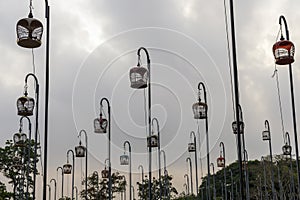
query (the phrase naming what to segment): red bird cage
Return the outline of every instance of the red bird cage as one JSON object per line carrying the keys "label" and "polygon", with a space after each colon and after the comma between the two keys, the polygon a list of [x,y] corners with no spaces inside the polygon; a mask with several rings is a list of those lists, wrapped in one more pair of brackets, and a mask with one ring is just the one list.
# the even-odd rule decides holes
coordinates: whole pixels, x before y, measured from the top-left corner
{"label": "red bird cage", "polygon": [[218,158],[217,159],[217,166],[220,167],[225,167],[225,158],[221,156]]}
{"label": "red bird cage", "polygon": [[273,54],[275,59],[275,63],[279,65],[285,65],[293,63],[294,61],[295,46],[294,45],[291,41],[287,40],[285,40],[281,39],[280,41],[276,42],[273,46]]}

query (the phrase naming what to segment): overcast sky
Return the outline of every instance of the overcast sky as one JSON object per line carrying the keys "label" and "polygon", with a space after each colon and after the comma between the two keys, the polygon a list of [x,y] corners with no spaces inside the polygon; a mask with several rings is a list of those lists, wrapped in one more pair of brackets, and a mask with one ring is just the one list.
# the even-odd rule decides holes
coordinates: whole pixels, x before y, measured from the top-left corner
{"label": "overcast sky", "polygon": [[[89,164],[89,174],[98,169],[99,174],[104,167],[103,162],[107,156],[107,136],[93,133],[93,119],[99,115],[99,102],[102,97],[106,97],[110,100],[112,111],[112,168],[126,174],[128,170],[119,164],[119,156],[123,154],[123,144],[125,140],[131,141],[134,183],[139,180],[138,165],[143,164],[146,173],[148,169],[147,158],[144,104],[144,91],[130,88],[128,71],[137,63],[136,50],[142,46],[148,49],[151,61],[152,95],[152,116],[159,120],[161,132],[161,147],[167,154],[168,172],[174,176],[174,185],[181,193],[187,168],[185,160],[189,155],[186,150],[190,132],[199,129],[204,176],[206,172],[206,156],[205,123],[194,121],[191,106],[197,99],[197,86],[200,81],[206,85],[209,110],[209,127],[210,161],[215,163],[220,151],[219,146],[220,140],[225,143],[227,164],[237,160],[235,139],[231,129],[233,118],[225,25],[225,18],[223,1],[182,0],[146,1],[102,1],[90,0],[62,1],[54,0],[49,2],[51,11],[50,48],[50,82],[48,172],[48,179],[57,178],[56,168],[66,163],[66,152],[78,145],[78,133],[82,128],[88,132]],[[299,56],[296,44],[300,43],[299,14],[300,1],[296,0],[235,1],[235,13],[240,99],[244,114],[246,146],[250,159],[260,159],[261,155],[268,155],[268,144],[262,141],[261,133],[264,128],[264,120],[268,119],[271,125],[273,154],[280,154],[283,141],[275,78],[271,77],[274,70],[274,62],[272,48],[279,30],[278,17],[283,14],[287,20],[290,32],[290,38],[296,46],[295,62],[293,66],[296,109],[300,110],[299,95],[300,71],[298,65]],[[16,114],[16,99],[23,95],[24,81],[26,74],[33,71],[32,52],[17,45],[15,27],[18,20],[27,16],[29,11],[29,1],[0,1],[0,22],[2,26],[0,33],[0,83],[0,91],[2,95],[0,120],[1,146],[19,130],[19,118]],[[45,32],[42,46],[34,51],[35,72],[40,84],[39,130],[43,146],[44,118]],[[285,131],[289,131],[294,145],[292,125],[288,68],[284,66],[278,66],[279,78]],[[33,15],[45,25],[43,1],[33,1]],[[76,160],[76,185],[80,188],[80,171],[84,169],[84,161]],[[71,193],[71,180],[66,178],[66,195]],[[34,97],[33,80],[29,80],[29,95]],[[157,151],[153,152],[153,169],[157,169]],[[142,63],[146,64],[145,54],[142,53]],[[42,177],[38,176],[38,182],[42,182]],[[38,190],[41,196],[41,183]]]}

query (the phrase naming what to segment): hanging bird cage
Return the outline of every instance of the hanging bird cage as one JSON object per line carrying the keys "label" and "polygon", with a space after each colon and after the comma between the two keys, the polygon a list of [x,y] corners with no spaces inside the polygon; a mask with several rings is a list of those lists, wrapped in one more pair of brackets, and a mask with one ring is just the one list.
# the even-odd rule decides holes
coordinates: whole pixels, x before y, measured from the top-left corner
{"label": "hanging bird cage", "polygon": [[129,156],[125,154],[123,155],[121,155],[120,158],[120,164],[123,165],[129,165]]}
{"label": "hanging bird cage", "polygon": [[96,118],[94,121],[94,132],[97,133],[107,133],[108,121],[107,119],[103,118],[102,113],[100,114],[100,118]]}
{"label": "hanging bird cage", "polygon": [[75,148],[75,151],[76,157],[85,157],[86,148],[85,147],[81,145],[81,141],[78,147],[77,145]]}
{"label": "hanging bird cage", "polygon": [[195,143],[188,143],[188,152],[195,152],[196,150]]}
{"label": "hanging bird cage", "polygon": [[147,139],[147,147],[158,147],[158,135],[150,135],[152,136],[148,136]]}
{"label": "hanging bird cage", "polygon": [[27,93],[25,93],[25,96],[18,98],[17,103],[17,114],[20,116],[32,116],[33,114],[33,113],[35,102],[33,98],[27,96]]}
{"label": "hanging bird cage", "polygon": [[109,176],[109,172],[106,168],[105,166],[105,169],[101,171],[101,174],[102,178],[107,179]]}
{"label": "hanging bird cage", "polygon": [[63,167],[63,173],[66,174],[71,174],[72,170],[72,165],[68,163],[66,164],[64,164]]}
{"label": "hanging bird cage", "polygon": [[290,145],[286,144],[282,147],[283,153],[283,155],[291,155],[292,149],[292,147]]}
{"label": "hanging bird cage", "polygon": [[13,137],[14,142],[15,146],[20,147],[25,147],[26,145],[27,135],[24,133],[15,133]]}
{"label": "hanging bird cage", "polygon": [[275,63],[279,65],[285,65],[293,63],[294,61],[295,46],[294,45],[291,41],[285,40],[282,38],[280,41],[276,42],[273,46],[273,54],[275,59]]}
{"label": "hanging bird cage", "polygon": [[130,77],[131,87],[135,89],[142,89],[147,87],[148,77],[148,70],[146,68],[138,66],[131,68],[130,71],[129,75]]}
{"label": "hanging bird cage", "polygon": [[[233,133],[236,134],[238,133],[238,131],[237,128],[238,130],[237,125],[237,121],[234,121],[232,124]],[[244,126],[245,126],[243,121],[239,121],[240,127],[240,134],[244,134]]]}
{"label": "hanging bird cage", "polygon": [[194,115],[194,119],[206,119],[207,117],[207,104],[203,102],[199,101],[199,102],[194,103],[192,107],[192,108]]}
{"label": "hanging bird cage", "polygon": [[43,31],[43,26],[41,22],[33,17],[32,10],[32,6],[30,1],[30,12],[28,16],[28,18],[24,18],[18,21],[16,26],[17,38],[17,44],[22,47],[29,48],[36,48],[41,46],[41,42]]}
{"label": "hanging bird cage", "polygon": [[267,130],[266,130],[262,132],[262,139],[265,141],[270,140],[270,132]]}
{"label": "hanging bird cage", "polygon": [[225,167],[225,158],[221,156],[217,158],[217,166],[220,167]]}

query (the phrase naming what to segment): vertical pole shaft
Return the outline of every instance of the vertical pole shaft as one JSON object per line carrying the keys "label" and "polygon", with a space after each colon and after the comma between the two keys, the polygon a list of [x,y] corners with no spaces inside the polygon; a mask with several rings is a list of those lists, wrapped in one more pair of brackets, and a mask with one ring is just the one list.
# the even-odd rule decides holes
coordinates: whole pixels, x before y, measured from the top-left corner
{"label": "vertical pole shaft", "polygon": [[[38,137],[38,130],[39,122],[38,124],[39,103],[39,85],[40,84],[36,83],[36,96],[37,100],[36,104],[35,123],[35,132],[34,155],[34,168],[33,173],[34,171],[33,180],[33,186],[34,184],[33,191],[33,199],[35,200],[36,192],[36,184],[37,166],[37,159]],[[47,182],[46,185],[45,183],[46,187],[47,187]],[[46,191],[45,191],[46,193],[48,192]]]}
{"label": "vertical pole shaft", "polygon": [[61,167],[62,173],[62,195],[61,193],[62,197],[63,198],[64,198],[63,194],[64,196],[64,176],[63,169]]}
{"label": "vertical pole shaft", "polygon": [[244,190],[242,166],[242,161],[241,142],[241,137],[240,128],[239,123],[240,125],[239,112],[239,98],[238,79],[237,59],[236,52],[235,33],[234,17],[233,0],[230,0],[230,11],[231,23],[232,43],[232,54],[233,60],[232,58],[233,63],[234,81],[235,104],[236,118],[237,124],[237,128],[238,134],[237,132],[238,148],[238,153],[239,169],[240,185],[239,183],[240,189],[241,199],[243,200],[245,199]]}
{"label": "vertical pole shaft", "polygon": [[[295,144],[296,160],[297,173],[298,191],[297,189],[298,196],[299,198],[300,192],[300,177],[299,158],[298,142],[297,135],[297,126],[296,121],[297,123],[296,117],[296,113],[294,97],[294,93],[293,78],[292,66],[293,65],[289,64],[289,71],[290,89],[291,96],[292,112],[293,123],[294,135]],[[281,24],[281,20],[285,21],[284,22],[286,33],[286,37],[288,41],[289,39],[289,32],[286,20],[284,17],[285,16],[280,16],[279,21],[280,26]]]}
{"label": "vertical pole shaft", "polygon": [[268,197],[267,185],[266,180],[266,172],[264,160],[262,158],[263,166],[264,180],[264,185],[265,195],[265,199],[268,199]]}
{"label": "vertical pole shaft", "polygon": [[296,159],[297,175],[298,187],[297,193],[298,191],[298,197],[299,199],[300,191],[300,176],[299,159],[299,155],[298,144],[297,133],[296,116],[295,106],[294,97],[294,89],[293,82],[292,67],[290,63],[289,65],[289,71],[290,85],[291,95],[292,109],[293,123],[294,133],[295,145]]}
{"label": "vertical pole shaft", "polygon": [[193,196],[193,181],[192,168],[192,163],[190,158],[188,158],[189,164],[190,174],[191,188],[191,193]]}
{"label": "vertical pole shaft", "polygon": [[230,168],[231,182],[231,200],[235,199],[234,198],[234,194],[233,181],[233,176],[232,171]]}
{"label": "vertical pole shaft", "polygon": [[108,126],[109,130],[108,143],[108,152],[109,156],[108,154],[109,160],[109,200],[113,199],[112,198],[112,183],[111,166],[111,113],[109,101],[105,98],[107,102],[108,106],[108,110],[109,122],[109,128]]}
{"label": "vertical pole shaft", "polygon": [[[149,170],[148,174],[149,178],[148,184],[149,192],[149,200],[152,200],[152,154],[152,148],[150,144],[148,149],[149,153]],[[150,65],[149,68],[149,73],[148,96],[148,125],[149,130],[148,134],[150,138],[151,135],[151,90],[150,73]]]}
{"label": "vertical pole shaft", "polygon": [[294,200],[295,198],[295,190],[294,192],[295,188],[294,181],[293,168],[292,155],[290,155],[290,171],[289,169],[290,173],[290,179],[291,191],[290,189],[291,193],[291,197],[293,197],[290,199]]}
{"label": "vertical pole shaft", "polygon": [[88,199],[87,189],[88,181],[88,146],[87,135],[85,131],[86,146],[86,150],[85,161],[86,162],[85,165],[85,192],[86,200]]}
{"label": "vertical pole shaft", "polygon": [[262,185],[261,178],[259,175],[259,186],[260,200],[264,199],[263,198],[262,191]]}
{"label": "vertical pole shaft", "polygon": [[269,143],[270,157],[270,167],[271,179],[272,195],[274,200],[276,200],[275,192],[274,181],[273,166],[272,152],[271,139],[271,135],[270,137]]}
{"label": "vertical pole shaft", "polygon": [[73,161],[72,165],[73,163],[72,176],[72,200],[74,199],[74,186],[75,172],[75,157],[73,151],[72,152],[72,157]]}
{"label": "vertical pole shaft", "polygon": [[215,178],[214,166],[212,162],[213,172],[213,188],[214,196],[214,200],[216,200],[216,191]]}
{"label": "vertical pole shaft", "polygon": [[278,179],[280,190],[280,200],[283,200],[283,186],[282,185],[280,171],[279,162],[277,162],[277,167]]}
{"label": "vertical pole shaft", "polygon": [[160,150],[161,152],[160,148],[161,150],[160,139],[161,139],[160,136],[160,132],[158,122],[157,120],[158,135],[158,156],[159,172],[159,196],[161,200],[162,198],[162,189],[161,174],[161,155]]}
{"label": "vertical pole shaft", "polygon": [[194,138],[195,150],[195,166],[196,180],[196,197],[198,198],[199,193],[198,190],[198,185],[199,187],[198,182],[198,172],[197,157],[197,148],[196,137],[194,134]]}
{"label": "vertical pole shaft", "polygon": [[47,28],[46,37],[46,65],[45,74],[46,72],[45,79],[45,113],[44,132],[44,162],[43,169],[44,167],[43,174],[43,200],[46,200],[46,196],[47,178],[47,159],[48,139],[48,112],[49,92],[49,48],[50,28],[50,8],[48,4],[48,0],[45,0],[46,14],[45,13],[47,23],[46,30]]}

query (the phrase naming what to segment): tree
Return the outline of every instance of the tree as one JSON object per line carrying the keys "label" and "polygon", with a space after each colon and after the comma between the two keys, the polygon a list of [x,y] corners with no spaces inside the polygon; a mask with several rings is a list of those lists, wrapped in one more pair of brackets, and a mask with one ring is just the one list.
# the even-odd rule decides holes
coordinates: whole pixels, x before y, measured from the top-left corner
{"label": "tree", "polygon": [[[27,194],[30,200],[31,199],[33,186],[33,182],[34,164],[34,140],[29,141],[28,139],[23,146],[15,146],[12,140],[7,140],[5,144],[4,148],[0,148],[0,172],[8,179],[8,183],[13,185],[14,191],[10,194],[14,194],[15,199],[26,199]],[[36,162],[38,162],[39,155],[37,155]],[[38,172],[36,168],[36,173],[38,176]],[[27,190],[27,185],[28,187],[28,193]],[[38,143],[38,148],[40,148]]]}
{"label": "tree", "polygon": [[[103,199],[108,199],[109,197],[108,179],[107,178],[103,178],[97,177],[98,175],[97,173],[93,173],[87,178],[88,180],[88,187],[87,192],[88,198],[86,199],[96,199],[94,200]],[[112,198],[115,198],[114,194],[123,191],[125,186],[126,186],[126,182],[121,175],[117,172],[114,173],[113,172],[111,176],[112,180]],[[80,196],[81,194],[81,198],[85,198],[85,190],[82,190]]]}
{"label": "tree", "polygon": [[[268,199],[272,197],[271,174],[271,169],[273,170],[275,191],[276,190],[277,199],[279,199],[280,195],[285,199],[293,199],[293,195],[297,195],[297,178],[296,163],[295,159],[290,162],[290,159],[285,156],[281,155],[277,155],[273,157],[273,163],[270,162],[270,156],[264,156],[264,162],[259,160],[250,160],[245,166],[243,170],[243,176],[246,169],[249,177],[249,191],[250,199],[259,199],[261,195],[264,199]],[[233,181],[234,199],[237,199],[239,192],[238,193],[239,185],[239,167],[237,161],[226,167],[227,193],[227,197],[229,198],[231,191],[231,178],[230,174],[229,169],[231,169],[233,176]],[[217,198],[222,199],[222,189],[219,180],[223,182],[224,178],[224,171],[223,167],[221,170],[217,171],[215,175],[216,185],[216,194]],[[203,190],[204,200],[206,197],[206,191],[207,177],[208,176],[204,177],[200,188],[204,188]],[[213,194],[213,186],[212,182],[213,178],[211,174],[211,179],[210,183],[211,189],[211,197]],[[264,166],[265,168],[266,186],[264,188]],[[280,174],[280,180],[281,184],[279,183],[278,170]],[[292,182],[294,179],[294,188],[292,188]],[[292,164],[293,171],[289,170]],[[282,188],[280,187],[282,184]]]}
{"label": "tree", "polygon": [[13,194],[9,192],[7,192],[6,187],[4,183],[0,182],[0,199],[9,199],[13,197]]}
{"label": "tree", "polygon": [[[163,176],[161,177],[162,187],[163,188],[162,195],[163,196],[162,199],[169,199],[178,194],[178,193],[175,187],[172,186],[172,181],[173,177],[169,175],[166,176],[168,177]],[[147,199],[149,194],[149,189],[148,185],[149,181],[148,179],[144,179],[141,183],[139,182],[137,182],[138,188],[138,195],[140,199]],[[159,180],[153,177],[152,185],[151,186],[152,198],[153,200],[157,200],[159,199],[160,189]],[[164,194],[166,193],[167,195],[165,196]]]}

